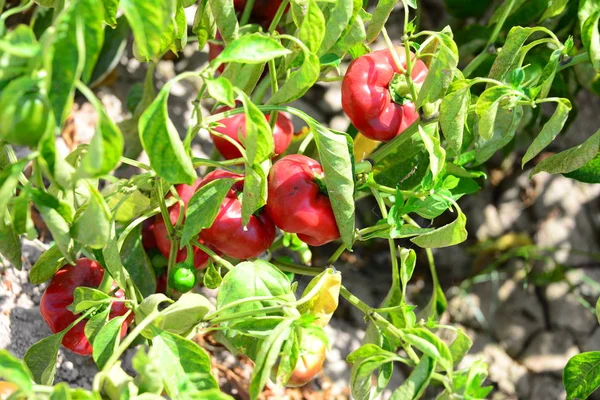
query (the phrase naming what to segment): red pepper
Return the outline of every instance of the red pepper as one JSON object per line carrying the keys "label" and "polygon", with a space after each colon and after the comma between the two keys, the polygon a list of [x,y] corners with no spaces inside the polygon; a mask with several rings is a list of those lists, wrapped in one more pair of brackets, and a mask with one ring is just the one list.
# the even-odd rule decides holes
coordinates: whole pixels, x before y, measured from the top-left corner
{"label": "red pepper", "polygon": [[303,334],[300,344],[300,352],[297,363],[290,378],[286,384],[287,387],[298,387],[306,385],[309,382],[321,371],[326,358],[326,354],[327,346],[320,338],[312,334]]}
{"label": "red pepper", "polygon": [[144,249],[148,250],[153,249],[157,247],[157,243],[154,234],[155,218],[149,218],[143,222],[142,227],[142,242]]}
{"label": "red pepper", "polygon": [[[246,227],[242,226],[242,204],[238,198],[243,190],[243,180],[239,180],[233,186],[222,203],[214,223],[210,228],[202,230],[200,237],[207,243],[226,255],[238,259],[245,259],[258,257],[270,247],[275,238],[275,227],[272,221],[264,214],[252,215]],[[243,178],[243,175],[225,171],[218,170],[210,173],[203,180],[201,186],[215,180],[224,178],[237,179]]]}
{"label": "red pepper", "polygon": [[[276,156],[282,154],[289,146],[294,135],[294,127],[291,121],[283,113],[278,113],[275,127],[273,131],[273,135],[275,146],[274,152]],[[246,118],[245,114],[241,113],[220,120],[219,123],[223,125],[215,128],[215,131],[227,136],[239,143],[239,131],[244,138],[246,134]],[[227,140],[214,135],[210,135],[214,144],[225,159],[233,159],[243,157],[238,149]],[[217,109],[214,113],[220,113],[231,109],[230,107],[224,106]],[[241,102],[237,102],[239,108],[242,106]],[[265,119],[270,120],[270,115],[267,115]]]}
{"label": "red pepper", "polygon": [[[252,11],[252,15],[253,19],[260,20],[264,23],[260,24],[268,26],[275,16],[283,0],[255,0]],[[246,0],[234,0],[234,7],[237,12],[243,12],[246,4]]]}
{"label": "red pepper", "polygon": [[[41,298],[40,307],[40,313],[54,334],[65,329],[79,317],[66,308],[74,301],[74,290],[79,286],[97,288],[103,280],[104,270],[96,261],[84,258],[76,261],[75,265],[68,265],[59,270],[54,276]],[[81,355],[92,355],[92,347],[85,335],[84,330],[87,320],[82,320],[66,333],[62,340],[63,347]],[[129,310],[124,303],[112,303],[109,315],[110,319],[123,315]],[[121,337],[124,337],[130,322],[129,318],[123,322],[121,330]],[[124,293],[120,288],[113,297],[124,298]]]}
{"label": "red pepper", "polygon": [[[161,215],[157,215],[154,224],[154,235],[158,248],[164,256],[168,258],[170,254],[171,243],[168,237],[168,232],[164,221]],[[202,181],[200,179],[191,185],[176,185],[177,192],[184,203],[187,210],[187,205]],[[205,268],[209,258],[207,254],[198,248],[194,248],[194,266],[198,269]],[[169,208],[169,213],[172,225],[177,223],[181,210],[178,202]],[[187,249],[180,249],[177,255],[176,261],[181,262],[185,261],[187,257]]]}
{"label": "red pepper", "polygon": [[308,157],[301,155],[289,155],[282,158],[275,163],[270,172],[268,186],[268,199],[266,207],[267,214],[281,230],[291,233],[297,233],[301,240],[312,246],[319,246],[338,239],[340,235],[336,222],[329,197],[317,180],[324,178],[323,169],[318,162]]}
{"label": "red pepper", "polygon": [[[342,105],[345,112],[356,128],[365,136],[371,139],[381,141],[388,141],[405,131],[407,127],[417,120],[418,114],[410,94],[410,89],[403,72],[398,69],[389,50],[384,49],[361,56],[350,64],[342,83]],[[417,86],[423,83],[428,72],[426,65],[420,60],[414,60],[412,70],[412,80]],[[403,47],[398,47],[397,52],[401,65],[406,68],[406,53]]]}

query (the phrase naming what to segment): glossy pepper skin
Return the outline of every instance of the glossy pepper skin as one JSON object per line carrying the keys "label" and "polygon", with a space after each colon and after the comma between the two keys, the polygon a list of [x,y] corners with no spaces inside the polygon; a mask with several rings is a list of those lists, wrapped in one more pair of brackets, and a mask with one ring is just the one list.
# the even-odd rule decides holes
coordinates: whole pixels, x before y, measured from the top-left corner
{"label": "glossy pepper skin", "polygon": [[[222,203],[216,218],[212,226],[201,231],[200,236],[205,242],[226,255],[238,259],[246,259],[258,257],[270,247],[274,240],[276,231],[273,222],[263,213],[259,215],[252,215],[245,229],[242,224],[242,204],[237,196],[243,191],[243,181],[240,180],[234,184]],[[205,185],[214,180],[223,178],[240,179],[244,176],[227,171],[217,170],[208,174],[204,179],[201,186]]]}
{"label": "glossy pepper skin", "polygon": [[268,199],[266,207],[267,214],[277,226],[284,231],[297,234],[300,239],[311,246],[319,246],[338,239],[340,235],[336,222],[329,197],[320,188],[316,180],[324,177],[322,166],[317,161],[305,156],[296,154],[283,157],[274,164],[270,172],[268,180]]}
{"label": "glossy pepper skin", "polygon": [[303,335],[300,345],[301,348],[298,360],[290,378],[286,385],[288,387],[298,387],[306,385],[309,382],[321,371],[326,358],[326,353],[327,347],[325,343],[316,336],[312,335]]}
{"label": "glossy pepper skin", "polygon": [[[281,113],[278,113],[277,120],[273,133],[275,147],[274,152],[276,156],[282,154],[289,146],[294,135],[294,127],[290,119]],[[241,144],[238,137],[240,131],[245,138],[246,132],[246,118],[245,114],[241,113],[220,120],[219,123],[223,125],[214,129],[216,131],[227,136]],[[227,140],[211,134],[214,145],[225,159],[233,159],[243,157],[238,149]],[[229,107],[225,106],[217,109],[214,113],[219,113],[232,109]],[[237,101],[237,107],[242,107],[241,103]],[[267,115],[265,119],[270,120],[270,115]]]}
{"label": "glossy pepper skin", "polygon": [[[168,237],[168,233],[165,222],[161,215],[157,215],[154,224],[153,231],[157,246],[161,253],[168,258],[170,253],[171,243]],[[202,181],[199,179],[191,185],[177,185],[176,190],[185,205],[185,209],[187,209],[187,205]],[[205,268],[209,258],[207,254],[198,248],[194,248],[194,266],[198,269]],[[169,208],[169,214],[172,224],[176,224],[178,220],[181,210],[178,202]],[[185,248],[180,250],[177,255],[176,262],[182,262],[186,260],[187,256],[187,252]]]}
{"label": "glossy pepper skin", "polygon": [[[407,127],[417,120],[418,113],[413,102],[409,97],[409,91],[404,87],[404,93],[397,93],[403,99],[395,99],[403,104],[395,103],[390,90],[390,84],[395,75],[402,73],[397,67],[389,50],[384,49],[361,56],[351,63],[342,82],[342,105],[345,112],[356,128],[365,136],[371,139],[381,141],[388,141],[405,131]],[[420,59],[413,63],[412,78],[413,82],[418,85],[423,83],[428,72],[426,65]],[[404,68],[406,67],[406,53],[403,47],[398,47],[397,51],[399,60]]]}
{"label": "glossy pepper skin", "polygon": [[[41,298],[40,307],[41,314],[53,333],[61,332],[80,316],[74,314],[66,308],[73,302],[75,289],[80,286],[97,288],[102,281],[104,270],[97,262],[86,258],[82,258],[76,261],[75,265],[68,265],[59,270],[54,276]],[[85,335],[84,330],[87,320],[82,320],[70,330],[66,334],[61,341],[64,347],[80,355],[92,355],[92,347]],[[112,303],[109,319],[126,314],[128,310],[124,303]],[[131,319],[127,319],[123,324],[121,330],[121,338],[125,335]],[[114,296],[120,298],[124,298],[123,290],[118,290]]]}

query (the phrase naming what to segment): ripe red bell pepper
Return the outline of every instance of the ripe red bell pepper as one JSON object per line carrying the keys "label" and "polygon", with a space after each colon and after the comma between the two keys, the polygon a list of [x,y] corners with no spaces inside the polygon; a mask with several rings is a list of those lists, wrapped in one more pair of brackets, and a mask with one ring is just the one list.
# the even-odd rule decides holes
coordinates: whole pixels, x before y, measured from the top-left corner
{"label": "ripe red bell pepper", "polygon": [[157,244],[155,236],[154,237],[155,218],[149,218],[143,222],[142,227],[142,243],[145,250],[150,250],[156,248]]}
{"label": "ripe red bell pepper", "polygon": [[[53,333],[61,332],[77,319],[80,315],[74,315],[67,307],[73,302],[75,289],[82,286],[86,287],[97,288],[103,280],[104,270],[96,261],[85,258],[76,261],[75,265],[67,265],[56,273],[42,296],[40,304],[40,311],[43,318]],[[82,320],[66,333],[62,340],[63,347],[81,355],[92,355],[92,347],[85,335],[84,330],[87,320]],[[111,319],[125,314],[128,310],[124,303],[112,303],[109,318]],[[125,335],[131,321],[128,317],[123,324],[121,330],[121,338]],[[120,288],[113,297],[124,298],[124,293]]]}
{"label": "ripe red bell pepper", "polygon": [[[275,148],[274,152],[276,156],[282,154],[289,146],[294,135],[294,127],[290,119],[281,113],[278,113],[277,120],[273,133]],[[215,131],[227,136],[239,143],[239,131],[244,138],[246,134],[246,118],[245,114],[241,113],[220,120],[219,123],[223,125],[215,128]],[[234,159],[242,156],[239,150],[232,144],[225,139],[211,134],[211,137],[215,146],[225,159]],[[230,107],[224,106],[217,109],[215,112],[220,113],[231,109]],[[238,107],[242,106],[241,102],[237,102]],[[265,119],[270,120],[270,115],[267,115]]]}
{"label": "ripe red bell pepper", "polygon": [[[171,243],[168,237],[168,232],[165,222],[160,214],[155,219],[153,231],[157,246],[161,253],[168,258],[170,254]],[[177,192],[184,203],[186,210],[187,205],[202,181],[200,179],[191,185],[176,185]],[[198,248],[194,248],[194,265],[197,269],[206,268],[209,257],[207,254]],[[169,213],[172,225],[177,223],[181,210],[178,202],[169,208]],[[185,261],[187,257],[187,249],[180,249],[177,255],[176,261],[181,262]]]}
{"label": "ripe red bell pepper", "polygon": [[[234,184],[221,205],[216,218],[211,227],[201,231],[200,236],[204,241],[224,254],[237,259],[245,259],[258,257],[270,247],[274,240],[276,231],[273,223],[264,213],[257,215],[252,215],[246,227],[242,226],[242,204],[238,198],[243,190],[243,179]],[[203,180],[201,186],[217,179],[227,178],[234,179],[244,178],[242,175],[220,170],[209,173]]]}
{"label": "ripe red bell pepper", "polygon": [[271,169],[268,180],[268,198],[266,208],[267,213],[278,228],[290,233],[296,233],[301,240],[312,246],[319,246],[338,239],[340,235],[336,222],[329,197],[317,180],[324,178],[323,169],[318,162],[308,157],[301,155],[288,155],[277,161]]}
{"label": "ripe red bell pepper", "polygon": [[[388,141],[405,131],[407,127],[417,120],[418,114],[403,72],[398,69],[389,50],[384,49],[361,56],[351,63],[342,82],[342,105],[345,112],[358,131],[370,139],[381,141]],[[428,70],[425,64],[420,60],[415,60],[413,64],[411,78],[416,85],[421,85],[427,76]],[[398,47],[397,52],[401,65],[406,69],[406,53],[403,47]]]}

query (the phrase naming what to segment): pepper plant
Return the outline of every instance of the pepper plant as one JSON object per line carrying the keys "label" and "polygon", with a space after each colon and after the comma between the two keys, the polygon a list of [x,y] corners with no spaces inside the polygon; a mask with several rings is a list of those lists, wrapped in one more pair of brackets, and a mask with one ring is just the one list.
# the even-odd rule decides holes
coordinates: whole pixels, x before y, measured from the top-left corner
{"label": "pepper plant", "polygon": [[[364,313],[366,334],[363,345],[350,353],[352,396],[357,399],[375,399],[389,384],[395,364],[401,363],[412,371],[400,387],[390,387],[394,399],[420,399],[430,386],[439,399],[485,398],[493,388],[485,385],[487,370],[483,361],[458,368],[472,341],[461,329],[439,322],[447,303],[435,269],[434,251],[467,240],[466,219],[457,201],[484,186],[486,161],[530,130],[536,130],[521,163],[535,165],[530,174],[545,172],[590,182],[600,182],[597,160],[600,132],[591,132],[582,144],[539,161],[539,155],[565,127],[572,107],[570,91],[559,85],[574,67],[592,71],[587,84],[593,87],[600,72],[600,5],[594,0],[480,2],[447,0],[452,13],[482,22],[475,47],[448,26],[440,31],[421,30],[417,0],[382,0],[370,7],[363,0],[42,0],[17,2],[0,0],[0,178],[0,252],[15,268],[22,268],[20,237],[39,238],[31,215],[38,212],[53,238],[42,255],[28,273],[33,284],[51,281],[42,298],[41,313],[54,334],[31,346],[22,361],[0,350],[0,377],[11,383],[12,398],[93,399],[226,399],[211,371],[210,355],[193,339],[208,336],[255,363],[248,390],[251,398],[258,398],[268,381],[291,386],[305,385],[322,369],[329,344],[324,329],[342,300]],[[344,287],[341,255],[369,241],[388,242],[390,287],[383,304],[367,304]],[[148,65],[146,79],[130,97],[131,118],[116,124],[93,91],[113,69],[131,35],[135,57]],[[346,132],[337,131],[291,105],[315,85],[342,80],[340,100],[351,123]],[[55,143],[71,111],[75,96],[86,99],[96,109],[98,120],[94,137],[65,156]],[[72,351],[91,356],[99,368],[91,391],[53,383],[60,344]],[[154,92],[154,73],[157,62],[168,53],[180,54],[190,42],[200,51],[209,45],[211,62],[203,69],[183,72]],[[185,132],[178,132],[169,115],[169,94],[174,85],[185,78],[201,82]],[[587,396],[599,385],[600,373],[588,370],[597,353],[587,353],[570,362],[564,377],[570,398]],[[418,256],[427,258],[434,289],[426,307],[415,308],[406,295]],[[355,215],[358,200],[372,198],[378,209],[379,221],[369,226],[357,226]],[[190,146],[199,133],[211,137],[217,150],[211,158],[195,157]],[[385,27],[393,8],[403,8],[404,23],[401,37],[390,37]],[[311,248],[331,243],[336,249],[325,265],[311,265]],[[195,290],[201,284],[218,291],[215,305]],[[135,348],[131,370],[125,371],[120,360],[128,348]],[[127,179],[112,173],[124,164],[138,171]],[[196,6],[193,28],[188,32],[185,11]],[[303,292],[297,291],[299,276],[313,277]],[[307,127],[293,135],[292,117]],[[539,112],[543,104],[554,111],[547,119]],[[437,222],[441,215],[453,218],[447,224]],[[138,161],[143,150],[150,163]]]}

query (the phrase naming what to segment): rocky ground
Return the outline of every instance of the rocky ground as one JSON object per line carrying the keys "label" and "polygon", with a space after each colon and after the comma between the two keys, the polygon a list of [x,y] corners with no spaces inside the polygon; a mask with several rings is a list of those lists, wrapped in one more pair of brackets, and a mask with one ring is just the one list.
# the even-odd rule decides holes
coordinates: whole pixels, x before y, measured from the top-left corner
{"label": "rocky ground", "polygon": [[[562,399],[566,397],[561,380],[562,369],[571,356],[580,352],[600,349],[600,330],[592,308],[600,292],[600,186],[580,184],[559,176],[538,175],[530,180],[526,171],[505,162],[489,170],[490,183],[483,191],[462,201],[461,206],[468,218],[469,241],[461,246],[436,251],[436,261],[449,302],[445,322],[464,327],[474,341],[474,347],[461,364],[466,367],[476,359],[484,359],[490,366],[489,384],[494,386],[493,399]],[[7,265],[0,271],[0,349],[7,349],[21,358],[29,346],[51,333],[39,315],[39,301],[45,285],[33,286],[28,281],[28,270],[43,250],[33,242],[25,241],[23,245],[24,271],[18,271]],[[264,396],[269,398],[318,399],[348,398],[349,368],[344,358],[359,346],[365,327],[362,315],[343,301],[328,330],[333,347],[329,353],[324,374],[309,387],[284,392],[271,386]],[[374,306],[382,300],[389,285],[389,260],[385,249],[374,247],[344,255],[341,266],[345,285],[360,298]],[[129,56],[124,56],[111,78],[96,91],[112,117],[119,121],[129,117],[125,104],[131,85],[144,79],[145,67]],[[335,129],[345,130],[348,122],[341,110],[339,84],[333,83],[316,87],[306,99],[292,104],[319,120],[326,121]],[[220,348],[207,344],[215,359],[215,371],[229,391],[244,399],[250,366]],[[555,150],[579,143],[600,126],[600,100],[592,95],[583,92],[579,97],[580,116],[556,146]],[[56,380],[89,388],[96,370],[94,361],[60,350]],[[179,131],[184,132],[190,113],[190,103],[198,89],[198,82],[184,81],[174,85],[170,99],[170,114]],[[157,88],[181,71],[201,68],[208,58],[190,44],[180,60],[159,62],[156,71]],[[93,136],[94,112],[89,104],[79,101],[73,116],[74,130],[60,139],[66,149],[73,143],[85,143]],[[428,298],[430,287],[427,267],[420,263],[411,290],[412,298],[418,305]],[[194,151],[202,157],[211,153],[209,138],[201,137],[194,143]],[[545,250],[523,259],[521,249],[531,243]],[[390,385],[391,389],[401,384],[404,376],[402,370],[397,370]],[[389,33],[394,37],[395,27]]]}

